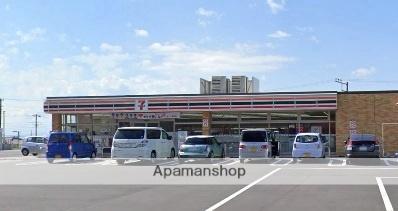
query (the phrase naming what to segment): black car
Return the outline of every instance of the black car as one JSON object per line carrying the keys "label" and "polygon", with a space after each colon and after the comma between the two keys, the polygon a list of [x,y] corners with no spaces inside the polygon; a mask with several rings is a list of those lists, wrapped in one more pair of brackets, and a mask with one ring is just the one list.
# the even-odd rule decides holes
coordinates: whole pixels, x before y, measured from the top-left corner
{"label": "black car", "polygon": [[376,136],[372,134],[353,134],[355,135],[351,135],[345,143],[346,145],[346,157],[349,158],[379,158],[380,156],[380,146],[379,144]]}

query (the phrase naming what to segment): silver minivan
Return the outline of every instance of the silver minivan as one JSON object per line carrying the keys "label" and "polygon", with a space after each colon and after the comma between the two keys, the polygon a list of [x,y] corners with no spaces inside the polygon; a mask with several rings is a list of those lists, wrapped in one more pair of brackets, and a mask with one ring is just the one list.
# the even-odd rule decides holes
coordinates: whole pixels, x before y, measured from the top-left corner
{"label": "silver minivan", "polygon": [[271,137],[270,132],[265,129],[247,129],[249,130],[244,130],[242,131],[241,138],[239,146],[239,158],[241,163],[243,163],[245,158],[268,158],[272,157],[272,150]]}
{"label": "silver minivan", "polygon": [[111,158],[116,160],[118,164],[123,164],[127,160],[131,158],[171,158],[175,157],[176,153],[175,147],[173,142],[172,137],[167,134],[166,131],[159,127],[122,127],[118,128],[114,136],[111,151]]}

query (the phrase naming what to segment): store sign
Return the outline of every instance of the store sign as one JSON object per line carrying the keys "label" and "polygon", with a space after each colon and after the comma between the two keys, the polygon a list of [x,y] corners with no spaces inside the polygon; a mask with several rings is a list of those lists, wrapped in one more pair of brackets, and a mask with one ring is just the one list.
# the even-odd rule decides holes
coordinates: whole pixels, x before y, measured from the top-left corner
{"label": "store sign", "polygon": [[357,122],[354,120],[350,120],[349,123],[349,129],[353,130],[357,128]]}
{"label": "store sign", "polygon": [[167,113],[112,113],[112,117],[115,119],[169,119],[180,118],[180,113],[178,112],[171,112]]}
{"label": "store sign", "polygon": [[203,119],[202,126],[205,127],[209,127],[209,119]]}
{"label": "store sign", "polygon": [[148,109],[148,100],[136,100],[135,105],[135,109],[133,110],[138,111],[147,111]]}
{"label": "store sign", "polygon": [[357,130],[349,130],[349,134],[352,135],[357,134]]}
{"label": "store sign", "polygon": [[322,127],[320,126],[311,126],[311,132],[314,133],[322,133]]}

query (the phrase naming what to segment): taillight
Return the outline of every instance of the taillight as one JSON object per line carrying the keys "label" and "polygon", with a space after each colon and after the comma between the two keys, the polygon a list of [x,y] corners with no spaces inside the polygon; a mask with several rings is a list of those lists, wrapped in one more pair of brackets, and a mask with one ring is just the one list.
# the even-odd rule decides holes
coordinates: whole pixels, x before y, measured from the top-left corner
{"label": "taillight", "polygon": [[267,145],[262,145],[261,148],[263,149],[267,149]]}
{"label": "taillight", "polygon": [[242,144],[240,146],[239,144],[239,149],[245,149],[246,146]]}

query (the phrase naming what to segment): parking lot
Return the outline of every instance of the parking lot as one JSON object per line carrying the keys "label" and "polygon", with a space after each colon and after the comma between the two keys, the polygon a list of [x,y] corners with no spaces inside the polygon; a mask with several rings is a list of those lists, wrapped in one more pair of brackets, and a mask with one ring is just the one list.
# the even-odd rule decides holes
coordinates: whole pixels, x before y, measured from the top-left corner
{"label": "parking lot", "polygon": [[[116,207],[120,210],[211,210],[327,210],[391,210],[398,207],[398,159],[366,159],[348,160],[344,158],[318,159],[271,159],[247,160],[243,165],[236,159],[188,159],[180,161],[176,159],[132,160],[121,166],[111,159],[80,159],[74,162],[67,160],[59,160],[50,165],[45,159],[30,156],[26,157],[1,157],[0,162],[0,184],[0,206],[8,210],[109,210]],[[215,177],[168,177],[154,176],[154,169],[158,165],[162,170],[193,167],[198,168],[244,168],[247,174],[240,179],[231,176]]]}

